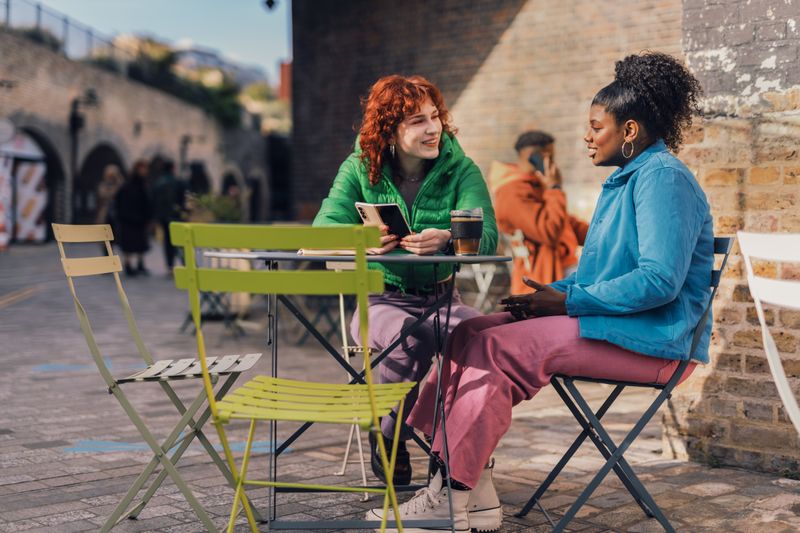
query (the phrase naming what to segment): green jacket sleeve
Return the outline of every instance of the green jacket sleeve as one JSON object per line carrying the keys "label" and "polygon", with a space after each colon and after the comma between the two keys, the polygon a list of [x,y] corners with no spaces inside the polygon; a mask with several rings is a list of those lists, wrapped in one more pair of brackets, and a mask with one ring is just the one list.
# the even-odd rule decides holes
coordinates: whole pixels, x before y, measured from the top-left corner
{"label": "green jacket sleeve", "polygon": [[357,155],[353,154],[341,164],[327,197],[323,201],[320,208],[313,222],[313,226],[323,226],[347,224],[360,224],[361,221],[353,203],[364,200],[359,182],[359,176],[358,167],[361,163]]}
{"label": "green jacket sleeve", "polygon": [[481,255],[492,255],[496,253],[498,236],[495,215],[490,196],[486,184],[478,167],[468,158],[459,171],[459,188],[457,192],[456,209],[470,209],[479,207],[483,208],[483,231],[480,249]]}

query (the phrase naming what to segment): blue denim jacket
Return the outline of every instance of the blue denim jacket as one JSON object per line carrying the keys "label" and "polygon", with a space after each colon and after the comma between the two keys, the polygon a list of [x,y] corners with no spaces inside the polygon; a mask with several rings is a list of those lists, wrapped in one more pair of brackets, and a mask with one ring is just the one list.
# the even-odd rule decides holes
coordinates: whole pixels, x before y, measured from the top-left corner
{"label": "blue denim jacket", "polygon": [[[712,220],[705,194],[684,164],[668,152],[663,141],[659,140],[622,168],[611,174],[603,184],[576,273],[550,285],[567,294],[566,305],[568,314],[579,318],[581,337],[607,341],[638,353],[669,359],[687,359],[694,327],[698,323],[710,295],[709,288],[714,259]],[[708,348],[712,321],[710,316],[703,336],[692,359],[708,363]]]}

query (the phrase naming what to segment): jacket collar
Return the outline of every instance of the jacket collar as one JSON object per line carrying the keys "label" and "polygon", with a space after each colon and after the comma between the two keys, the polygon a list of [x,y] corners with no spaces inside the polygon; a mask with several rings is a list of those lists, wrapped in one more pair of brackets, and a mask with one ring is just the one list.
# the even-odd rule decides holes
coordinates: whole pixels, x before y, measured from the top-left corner
{"label": "jacket collar", "polygon": [[665,143],[663,139],[658,139],[624,167],[619,168],[610,175],[602,185],[606,188],[611,188],[620,186],[627,182],[631,175],[644,165],[653,155],[667,151]]}

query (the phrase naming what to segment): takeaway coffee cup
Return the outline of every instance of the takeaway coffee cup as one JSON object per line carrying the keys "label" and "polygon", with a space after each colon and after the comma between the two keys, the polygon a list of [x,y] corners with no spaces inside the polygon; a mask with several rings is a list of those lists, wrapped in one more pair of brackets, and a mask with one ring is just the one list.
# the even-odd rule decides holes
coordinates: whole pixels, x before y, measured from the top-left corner
{"label": "takeaway coffee cup", "polygon": [[476,209],[458,210],[453,210],[450,212],[451,220],[451,232],[453,243],[454,251],[456,255],[477,255],[479,254],[483,223],[483,213],[482,208],[474,208]]}

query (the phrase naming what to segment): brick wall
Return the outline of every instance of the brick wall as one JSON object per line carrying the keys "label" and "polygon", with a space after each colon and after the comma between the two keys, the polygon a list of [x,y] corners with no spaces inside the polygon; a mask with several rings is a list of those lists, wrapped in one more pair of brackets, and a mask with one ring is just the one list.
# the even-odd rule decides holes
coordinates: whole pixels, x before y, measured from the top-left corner
{"label": "brick wall", "polygon": [[486,174],[492,159],[513,160],[513,145],[517,135],[525,129],[542,128],[557,136],[557,161],[562,168],[572,209],[586,217],[590,216],[605,170],[594,168],[586,157],[583,142],[589,104],[594,93],[612,79],[613,61],[629,53],[648,48],[679,54],[681,42],[681,4],[679,0],[625,0],[599,3],[586,0],[476,0],[469,2],[450,0],[393,2],[360,0],[330,4],[301,0],[293,2],[293,60],[295,200],[300,218],[312,218],[327,191],[339,165],[351,150],[360,118],[359,100],[377,78],[391,73],[422,74],[439,86],[453,115],[463,147]]}
{"label": "brick wall", "polygon": [[[800,122],[796,116],[800,105],[800,69],[797,64],[800,41],[800,1],[762,0],[717,2],[700,0],[684,0],[684,48],[687,61],[705,88],[704,117],[697,121],[692,135],[680,156],[697,175],[711,202],[717,234],[731,234],[740,229],[768,232],[800,232]],[[715,307],[716,330],[712,350],[712,363],[679,389],[666,416],[665,449],[700,460],[796,475],[800,474],[800,450],[796,431],[787,420],[763,354],[760,331],[739,255],[734,255]],[[786,358],[785,371],[800,392],[800,312],[769,310],[767,316],[777,343]],[[761,264],[758,268],[775,276],[800,279],[800,271],[787,265]]]}
{"label": "brick wall", "polygon": [[[697,119],[680,157],[694,170],[710,198],[718,234],[732,234],[738,229],[800,232],[800,121],[796,118],[800,102],[798,57],[800,18],[799,0],[714,0],[593,2],[586,0],[492,1],[454,2],[354,2],[329,7],[307,0],[294,0],[294,11],[295,195],[301,216],[309,218],[316,212],[342,159],[349,153],[360,116],[357,100],[377,77],[394,72],[423,74],[441,87],[454,116],[462,145],[485,173],[492,159],[513,159],[513,141],[521,130],[536,127],[551,131],[557,138],[557,161],[564,173],[571,210],[589,218],[607,169],[594,169],[586,157],[582,140],[590,97],[611,79],[614,61],[630,53],[652,48],[685,57],[705,88],[704,116]],[[679,389],[665,415],[665,453],[699,460],[773,471],[799,472],[797,435],[787,423],[762,354],[759,331],[738,257],[734,257],[717,300],[711,365],[696,371],[696,375]],[[795,379],[800,377],[800,314],[770,313],[780,345],[791,355],[785,370]]]}

